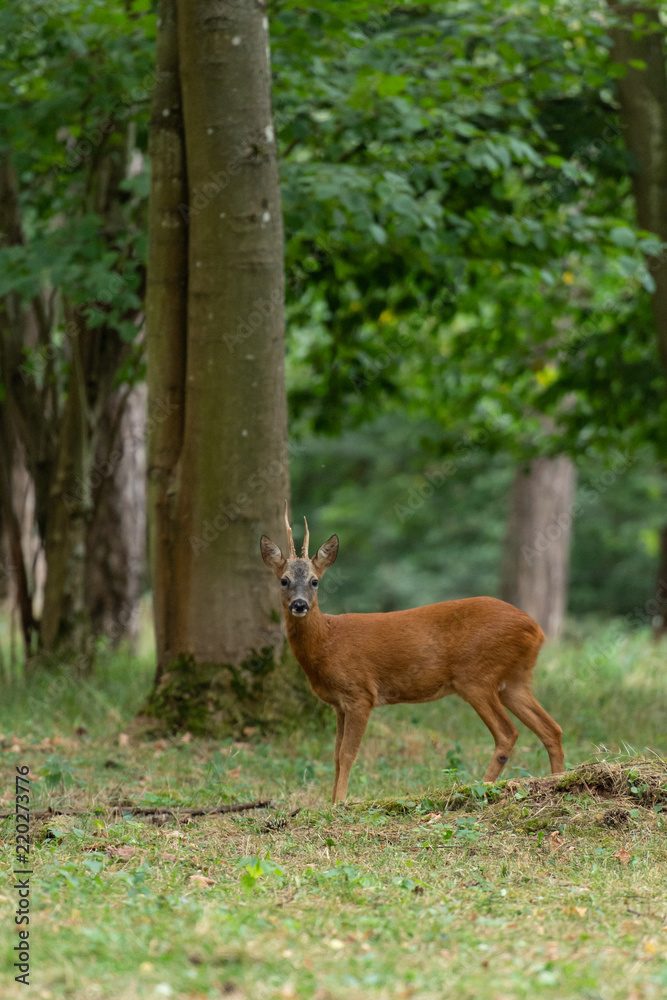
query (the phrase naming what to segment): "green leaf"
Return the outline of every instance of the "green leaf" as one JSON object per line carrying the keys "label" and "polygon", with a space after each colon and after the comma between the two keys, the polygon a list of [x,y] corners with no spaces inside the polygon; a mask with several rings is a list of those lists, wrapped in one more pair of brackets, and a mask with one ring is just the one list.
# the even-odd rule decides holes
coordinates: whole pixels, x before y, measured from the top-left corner
{"label": "green leaf", "polygon": [[620,247],[629,249],[635,247],[637,240],[635,232],[628,227],[622,226],[617,226],[610,231],[609,236],[613,243]]}

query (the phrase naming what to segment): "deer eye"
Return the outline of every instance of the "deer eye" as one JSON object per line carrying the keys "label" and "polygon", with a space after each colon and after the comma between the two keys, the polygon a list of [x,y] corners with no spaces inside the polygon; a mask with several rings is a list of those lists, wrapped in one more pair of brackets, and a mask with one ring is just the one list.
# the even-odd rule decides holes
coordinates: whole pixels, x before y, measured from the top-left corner
{"label": "deer eye", "polygon": [[289,580],[286,578],[282,578],[280,582],[282,587],[287,587],[289,583]]}
{"label": "deer eye", "polygon": [[311,584],[313,587],[317,588],[318,584],[318,580],[317,579],[313,579],[311,582]]}

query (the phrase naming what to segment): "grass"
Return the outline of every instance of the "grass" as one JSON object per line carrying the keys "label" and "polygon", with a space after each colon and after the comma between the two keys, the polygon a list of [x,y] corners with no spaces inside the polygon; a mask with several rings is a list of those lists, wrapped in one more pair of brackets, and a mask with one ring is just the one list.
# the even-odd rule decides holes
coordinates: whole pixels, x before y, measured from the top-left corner
{"label": "grass", "polygon": [[[536,678],[536,694],[563,727],[569,773],[559,782],[528,779],[548,772],[544,749],[523,726],[514,756],[496,787],[479,783],[492,750],[489,734],[468,706],[453,698],[429,705],[386,708],[375,712],[351,778],[349,806],[334,808],[328,802],[332,780],[333,715],[326,732],[309,722],[269,740],[256,733],[216,743],[179,737],[134,746],[120,736],[151,682],[151,658],[109,657],[94,680],[72,683],[64,673],[34,679],[27,689],[9,688],[0,709],[5,780],[0,796],[3,810],[13,808],[13,767],[28,763],[33,773],[32,807],[78,807],[86,814],[35,819],[31,909],[31,996],[77,1000],[148,998],[312,998],[318,1000],[481,998],[485,1000],[582,997],[591,1000],[657,1000],[667,993],[667,764],[664,652],[640,636],[625,639],[612,628],[544,651]],[[0,917],[5,928],[0,991],[7,999],[25,995],[11,968],[16,900],[12,884],[13,826],[3,821]],[[192,819],[167,813],[168,808],[198,808],[261,798],[273,800],[270,809]],[[166,809],[153,818],[130,815],[129,803]]]}

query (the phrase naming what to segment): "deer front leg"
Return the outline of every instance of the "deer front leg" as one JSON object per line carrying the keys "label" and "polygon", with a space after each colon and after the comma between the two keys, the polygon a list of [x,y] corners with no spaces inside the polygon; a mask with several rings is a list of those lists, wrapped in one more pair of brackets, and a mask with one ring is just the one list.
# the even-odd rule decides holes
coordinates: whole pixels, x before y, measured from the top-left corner
{"label": "deer front leg", "polygon": [[346,800],[350,770],[357,756],[370,714],[371,706],[363,706],[357,705],[344,713],[344,726],[339,754],[339,762],[338,777],[334,793],[334,802]]}
{"label": "deer front leg", "polygon": [[335,774],[333,790],[332,802],[335,803],[340,772],[340,752],[343,739],[345,723],[345,714],[342,709],[336,707],[337,726],[334,756],[335,762]]}

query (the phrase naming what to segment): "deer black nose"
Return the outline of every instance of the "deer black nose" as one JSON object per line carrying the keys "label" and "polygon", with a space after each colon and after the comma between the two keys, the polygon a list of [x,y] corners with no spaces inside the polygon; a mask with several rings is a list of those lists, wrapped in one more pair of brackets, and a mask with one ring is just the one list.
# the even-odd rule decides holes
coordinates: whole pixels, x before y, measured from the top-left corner
{"label": "deer black nose", "polygon": [[305,600],[301,599],[296,599],[290,604],[289,609],[292,614],[296,616],[302,616],[306,614],[309,609],[309,605]]}

